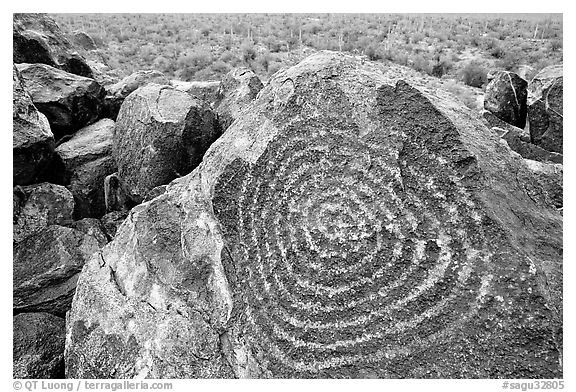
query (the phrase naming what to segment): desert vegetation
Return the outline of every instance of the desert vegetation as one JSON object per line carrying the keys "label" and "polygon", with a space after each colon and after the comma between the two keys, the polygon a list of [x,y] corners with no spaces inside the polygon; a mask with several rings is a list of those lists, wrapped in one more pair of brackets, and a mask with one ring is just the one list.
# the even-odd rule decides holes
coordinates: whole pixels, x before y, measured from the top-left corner
{"label": "desert vegetation", "polygon": [[234,67],[247,64],[264,80],[282,67],[293,65],[313,51],[327,49],[366,55],[372,61],[389,61],[411,67],[420,72],[439,78],[453,79],[474,87],[482,87],[486,82],[486,73],[492,69],[502,69],[516,72],[529,79],[545,66],[562,62],[562,15],[522,14],[405,14],[115,14],[52,14],[65,33],[81,30],[93,37],[102,56],[112,69],[118,69],[128,74],[136,70],[153,69],[180,80],[201,80],[218,79]]}

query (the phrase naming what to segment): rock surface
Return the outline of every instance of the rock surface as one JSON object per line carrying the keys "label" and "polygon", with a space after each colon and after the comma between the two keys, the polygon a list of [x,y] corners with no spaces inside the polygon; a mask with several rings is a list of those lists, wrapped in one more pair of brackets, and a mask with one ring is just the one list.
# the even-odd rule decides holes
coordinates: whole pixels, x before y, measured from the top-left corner
{"label": "rock surface", "polygon": [[254,101],[259,91],[263,88],[263,84],[255,73],[251,70],[247,68],[237,68],[226,74],[222,80],[218,93],[218,98],[215,106],[221,128],[224,132],[235,120],[241,116],[241,111]]}
{"label": "rock surface", "polygon": [[563,207],[563,165],[559,164],[545,163],[527,159],[526,164],[533,173],[536,179],[542,187],[542,191],[558,209]]}
{"label": "rock surface", "polygon": [[71,193],[63,186],[47,183],[43,183],[34,185],[22,187],[15,187],[13,193],[14,202],[13,215],[13,241],[18,242],[52,224],[66,225],[72,222],[73,218],[74,204],[74,199]]}
{"label": "rock surface", "polygon": [[528,94],[528,115],[530,126],[530,131],[532,142],[547,150],[560,153],[563,153],[563,84],[562,67],[555,66],[546,68],[536,75],[534,79],[530,84]]}
{"label": "rock surface", "polygon": [[528,83],[515,73],[507,71],[499,71],[494,74],[492,80],[487,84],[484,99],[484,108],[492,113],[500,119],[523,130],[526,124],[527,108],[527,89]]}
{"label": "rock surface", "polygon": [[321,52],[284,71],[277,72],[255,101],[209,150],[200,166],[190,174],[169,184],[165,193],[132,209],[111,243],[85,264],[67,324],[66,369],[67,377],[173,377],[178,378],[217,377],[562,378],[562,216],[546,196],[533,191],[541,188],[522,158],[511,152],[472,112],[450,96],[418,80],[400,81],[396,67],[366,62],[344,54]]}
{"label": "rock surface", "polygon": [[95,50],[98,48],[97,47],[93,39],[90,35],[83,31],[74,31],[72,34],[72,41],[76,46],[81,48],[85,50]]}
{"label": "rock surface", "polygon": [[104,178],[104,187],[105,207],[107,212],[118,211],[127,211],[135,204],[130,199],[124,189],[117,173],[113,173]]}
{"label": "rock surface", "polygon": [[26,312],[47,312],[62,317],[69,310],[79,273],[87,260],[106,243],[93,236],[72,228],[55,225],[51,225],[13,246],[13,308],[15,313]]}
{"label": "rock surface", "polygon": [[115,236],[118,229],[128,215],[128,211],[112,211],[103,216],[100,220],[104,229],[104,231],[109,240],[112,240]]}
{"label": "rock surface", "polygon": [[106,213],[104,186],[104,181],[106,177],[116,171],[116,164],[112,154],[112,148],[115,123],[110,119],[103,119],[82,129],[73,135],[71,139],[60,145],[55,149],[56,155],[52,170],[56,176],[61,177],[56,179],[67,186],[74,196],[76,204],[75,217],[79,219],[87,217],[100,217]]}
{"label": "rock surface", "polygon": [[190,81],[190,82],[175,80],[171,80],[170,84],[179,90],[187,93],[198,99],[205,101],[212,106],[218,101],[219,93],[221,82],[219,81]]}
{"label": "rock surface", "polygon": [[204,153],[219,134],[214,114],[209,107],[186,93],[177,90],[172,87],[155,84],[150,84],[133,92],[123,103],[117,119],[114,141],[114,157],[118,166],[118,175],[124,189],[133,202],[140,203],[149,191],[157,186],[166,184],[176,178],[187,174],[200,163]]}
{"label": "rock surface", "polygon": [[37,110],[33,103],[31,98],[22,85],[17,69],[13,66],[13,181],[14,185],[26,185],[34,182],[41,173],[45,170],[51,159],[54,151],[55,143],[47,118]]}
{"label": "rock surface", "polygon": [[48,313],[24,313],[13,316],[13,377],[19,379],[45,379],[64,378],[64,352],[66,327],[64,319]]}
{"label": "rock surface", "polygon": [[64,35],[54,20],[45,14],[19,14],[13,14],[13,63],[40,63],[49,65],[77,75],[88,77],[92,77],[92,71],[82,56],[78,54],[66,37]]}
{"label": "rock surface", "polygon": [[105,90],[97,82],[92,79],[72,74],[44,64],[18,64],[17,67],[20,73],[22,82],[25,88],[29,93],[35,106],[47,117],[52,131],[57,139],[66,134],[74,133],[83,127],[96,121],[100,113],[105,94]]}
{"label": "rock surface", "polygon": [[163,85],[168,85],[171,81],[162,73],[155,70],[148,71],[137,71],[112,85],[107,87],[108,94],[107,94],[105,102],[105,116],[115,120],[119,112],[121,105],[128,95],[139,88],[152,83]]}

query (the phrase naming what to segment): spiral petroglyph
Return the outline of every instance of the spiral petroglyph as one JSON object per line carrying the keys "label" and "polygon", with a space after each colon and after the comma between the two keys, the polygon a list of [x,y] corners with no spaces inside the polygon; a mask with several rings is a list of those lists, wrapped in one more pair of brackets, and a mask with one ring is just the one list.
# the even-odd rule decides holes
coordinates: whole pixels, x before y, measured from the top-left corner
{"label": "spiral petroglyph", "polygon": [[[236,182],[229,182],[223,187],[236,187],[238,201],[232,206],[215,204],[214,209],[228,231],[236,236],[238,286],[243,288],[242,307],[246,317],[244,334],[256,356],[266,368],[281,374],[294,372],[307,374],[344,367],[356,367],[409,354],[456,328],[477,312],[490,285],[489,253],[481,226],[481,216],[464,187],[456,182],[458,177],[438,178],[435,173],[446,173],[445,160],[417,144],[408,146],[426,155],[426,165],[406,164],[397,150],[376,137],[361,139],[350,124],[335,124],[331,130],[308,122],[294,125],[270,145],[253,167],[241,164]],[[404,176],[420,183],[417,193],[406,186]],[[453,194],[447,195],[441,182],[449,182]]]}

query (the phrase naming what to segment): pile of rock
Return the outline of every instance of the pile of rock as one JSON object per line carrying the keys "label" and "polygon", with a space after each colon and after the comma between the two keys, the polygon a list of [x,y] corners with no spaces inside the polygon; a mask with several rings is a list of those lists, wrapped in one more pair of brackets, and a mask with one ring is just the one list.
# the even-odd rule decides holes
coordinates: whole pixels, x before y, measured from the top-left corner
{"label": "pile of rock", "polygon": [[[405,80],[400,69],[332,52],[321,52],[273,76],[251,104],[238,110],[224,110],[235,118],[192,173],[157,189],[144,175],[158,172],[151,166],[156,160],[175,168],[162,153],[165,141],[157,142],[158,134],[145,132],[151,139],[141,139],[143,155],[129,159],[143,171],[130,180],[130,197],[134,202],[148,192],[155,198],[134,208],[111,242],[85,264],[67,321],[66,377],[85,378],[311,377],[454,378],[562,377],[562,217],[555,205],[558,196],[546,170],[511,152],[477,115],[450,96],[419,80]],[[189,101],[196,109],[190,117],[205,125],[193,100],[175,99],[177,93],[151,85],[126,99],[117,119],[129,114],[132,121],[123,124],[120,137],[139,134],[164,118],[174,119],[166,135],[178,134]],[[155,105],[162,101],[173,102],[168,113]],[[125,161],[126,172],[137,173]],[[215,108],[234,108],[224,102]]]}
{"label": "pile of rock", "polygon": [[[13,271],[14,377],[185,378],[205,377],[562,378],[562,167],[561,162],[562,81],[557,72],[545,72],[529,84],[509,73],[496,73],[487,92],[484,121],[451,96],[397,66],[374,63],[339,53],[323,51],[275,74],[265,87],[251,69],[234,69],[219,83],[176,82],[155,71],[141,71],[113,84],[101,83],[52,20],[44,15],[15,15],[13,89],[14,106]],[[90,48],[92,43],[79,34],[74,41]],[[523,130],[528,115],[529,132]]]}
{"label": "pile of rock", "polygon": [[[14,14],[13,118],[13,212],[14,302],[14,378],[63,377],[64,318],[70,308],[79,274],[88,259],[99,252],[113,238],[132,207],[161,195],[167,183],[191,172],[200,163],[205,152],[221,134],[223,128],[214,107],[215,94],[198,95],[198,89],[185,91],[175,88],[165,76],[155,71],[140,71],[115,83],[104,84],[80,52],[96,50],[93,40],[84,33],[74,33],[72,42],[84,46],[79,53],[50,17],[42,14]],[[231,89],[217,97],[238,108],[249,102],[243,97],[237,106],[229,96],[241,96]],[[27,322],[27,328],[18,327]]]}
{"label": "pile of rock", "polygon": [[[537,179],[544,181],[543,186],[548,189],[551,183],[554,189],[549,193],[559,209],[563,207],[562,201],[563,123],[563,81],[562,64],[543,68],[529,83],[513,72],[505,71],[498,71],[491,74],[491,80],[486,88],[483,117],[486,122],[510,148],[527,160],[540,162],[527,165],[535,170],[534,174]],[[547,173],[544,177],[541,173]]]}

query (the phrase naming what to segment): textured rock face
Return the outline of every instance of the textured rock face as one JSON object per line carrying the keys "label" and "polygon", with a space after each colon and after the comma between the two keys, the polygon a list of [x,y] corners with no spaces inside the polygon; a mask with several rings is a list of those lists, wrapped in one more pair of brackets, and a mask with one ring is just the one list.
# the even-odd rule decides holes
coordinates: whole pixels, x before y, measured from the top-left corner
{"label": "textured rock face", "polygon": [[85,32],[81,31],[74,31],[72,34],[72,42],[77,46],[85,50],[95,50],[98,48],[97,47],[93,39],[90,35]]}
{"label": "textured rock face", "polygon": [[106,116],[113,119],[116,119],[122,104],[128,95],[139,88],[152,83],[163,85],[167,85],[171,82],[163,73],[153,70],[148,71],[137,71],[114,84],[107,87],[108,92],[105,103]]}
{"label": "textured rock face", "polygon": [[88,77],[92,77],[92,72],[85,59],[77,53],[68,40],[61,31],[53,19],[43,14],[13,14],[13,63],[41,63],[49,65],[77,75]]}
{"label": "textured rock face", "polygon": [[135,91],[124,101],[117,119],[114,141],[114,157],[118,166],[118,173],[121,183],[131,199],[137,203],[141,202],[148,192],[154,187],[166,184],[177,177],[187,174],[199,164],[205,151],[219,135],[214,115],[209,107],[185,93],[168,86],[150,84]]}
{"label": "textured rock face", "polygon": [[54,150],[54,137],[50,129],[50,126],[46,117],[36,109],[28,93],[24,90],[16,67],[13,67],[13,181],[14,185],[26,185],[35,181],[39,174],[41,174],[51,160]]}
{"label": "textured rock face", "polygon": [[559,153],[549,151],[539,146],[532,143],[529,131],[518,128],[501,120],[492,113],[488,111],[484,110],[481,115],[490,128],[501,138],[506,141],[509,147],[526,159],[544,162],[563,163],[563,155]]}
{"label": "textured rock face", "polygon": [[13,215],[13,241],[18,242],[50,225],[56,224],[65,225],[72,222],[73,218],[74,204],[74,199],[71,193],[65,187],[47,183],[40,184],[23,187],[15,187],[13,193],[14,204]]}
{"label": "textured rock face", "polygon": [[128,215],[128,211],[112,211],[103,216],[100,220],[104,229],[106,236],[111,240],[114,238],[119,227]]}
{"label": "textured rock face", "polygon": [[47,312],[62,317],[69,310],[79,273],[87,259],[101,248],[106,243],[91,235],[75,229],[56,225],[51,225],[13,246],[13,308],[15,312]]}
{"label": "textured rock face", "polygon": [[342,54],[322,52],[287,70],[277,72],[252,105],[212,146],[194,172],[169,184],[165,193],[133,209],[111,242],[84,266],[67,324],[67,377],[406,377],[467,378],[560,377],[562,298],[562,218],[547,196],[532,191],[540,187],[522,158],[510,151],[474,114],[450,97],[416,80],[399,81],[397,68],[364,62]]}
{"label": "textured rock face", "polygon": [[526,124],[527,108],[527,89],[528,83],[515,73],[506,71],[498,71],[493,75],[493,79],[487,84],[484,100],[484,108],[492,113],[502,120],[510,124],[520,128],[524,128]]}
{"label": "textured rock face", "polygon": [[18,64],[17,67],[21,75],[22,82],[25,88],[29,92],[34,104],[48,119],[52,131],[57,139],[63,135],[75,132],[81,128],[96,121],[100,113],[105,91],[97,82],[92,79],[76,75],[42,64]]}
{"label": "textured rock face", "polygon": [[19,378],[48,379],[64,377],[65,319],[46,313],[22,313],[13,317],[13,378]]}
{"label": "textured rock face", "polygon": [[219,100],[220,81],[193,81],[187,82],[185,81],[171,80],[170,83],[173,86],[178,90],[186,92],[196,98],[208,102],[210,105],[214,105]]}
{"label": "textured rock face", "polygon": [[104,178],[116,171],[116,165],[112,155],[112,147],[115,123],[109,119],[103,119],[82,129],[73,135],[71,139],[56,148],[56,162],[52,170],[62,176],[59,180],[67,186],[74,196],[76,203],[75,215],[77,219],[88,217],[100,217],[106,212],[104,190]]}
{"label": "textured rock face", "polygon": [[237,68],[225,75],[220,85],[218,93],[218,99],[215,105],[219,120],[222,130],[226,130],[240,115],[243,109],[247,107],[256,97],[259,91],[263,88],[263,84],[255,73],[251,70],[247,68]]}
{"label": "textured rock face", "polygon": [[558,208],[563,208],[563,165],[559,164],[545,163],[532,160],[526,160],[527,165],[533,173],[536,179],[542,187],[542,192],[549,197],[552,203]]}
{"label": "textured rock face", "polygon": [[528,99],[528,114],[530,125],[530,132],[533,143],[542,147],[550,151],[562,153],[563,149],[563,79],[561,66],[556,66],[543,69],[540,73],[535,76],[534,80],[530,83]]}

